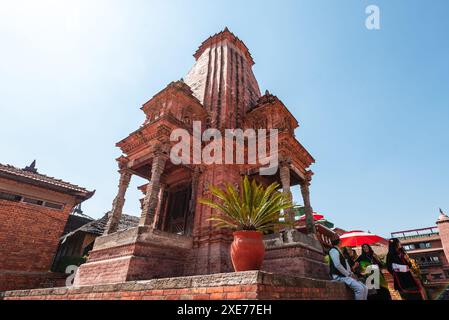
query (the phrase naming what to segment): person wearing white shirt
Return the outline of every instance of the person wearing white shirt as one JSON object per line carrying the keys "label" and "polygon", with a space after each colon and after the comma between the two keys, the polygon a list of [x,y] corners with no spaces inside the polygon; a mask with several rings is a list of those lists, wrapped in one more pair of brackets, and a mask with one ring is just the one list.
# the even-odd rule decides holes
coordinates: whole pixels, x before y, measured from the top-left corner
{"label": "person wearing white shirt", "polygon": [[333,280],[345,283],[355,294],[355,300],[367,300],[368,292],[367,286],[358,280],[351,270],[349,263],[343,255],[339,247],[340,241],[339,237],[338,239],[333,240],[332,243],[334,247],[330,249],[329,253],[330,261],[330,275]]}

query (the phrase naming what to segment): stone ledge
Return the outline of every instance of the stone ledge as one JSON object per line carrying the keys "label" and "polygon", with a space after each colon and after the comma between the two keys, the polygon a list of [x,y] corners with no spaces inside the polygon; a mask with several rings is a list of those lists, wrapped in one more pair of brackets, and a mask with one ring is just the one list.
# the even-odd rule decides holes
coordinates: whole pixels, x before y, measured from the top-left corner
{"label": "stone ledge", "polygon": [[159,230],[149,228],[151,227],[141,226],[130,228],[130,229],[120,231],[110,234],[101,236],[96,239],[93,250],[98,251],[117,247],[121,247],[138,243],[147,243],[155,245],[189,249],[193,246],[193,237],[184,236],[166,232]]}
{"label": "stone ledge", "polygon": [[279,233],[264,236],[264,240],[265,246],[267,251],[272,250],[279,249],[277,248],[295,247],[299,246],[318,253],[323,254],[323,249],[319,241],[311,237],[296,230],[286,230],[285,232]]}
{"label": "stone ledge", "polygon": [[[248,271],[246,272],[224,273],[218,274],[172,278],[156,279],[144,281],[136,281],[103,285],[28,290],[12,291],[0,293],[0,299],[7,299],[41,297],[45,297],[45,299],[68,299],[68,297],[84,299],[84,297],[91,296],[98,298],[104,294],[110,295],[116,293],[121,296],[128,296],[128,294],[133,294],[142,296],[144,292],[164,292],[164,294],[172,291],[176,292],[181,291],[191,292],[202,291],[206,292],[211,288],[216,288],[212,291],[228,291],[222,288],[233,288],[236,292],[249,291],[254,294],[250,296],[246,295],[241,298],[245,299],[251,297],[256,298],[259,291],[264,291],[259,288],[264,288],[266,294],[266,288],[281,289],[283,291],[300,292],[309,292],[311,289],[315,294],[320,291],[322,298],[338,298],[338,294],[348,299],[348,294],[347,290],[343,284],[325,280],[319,280],[269,273],[261,271]],[[298,295],[298,299],[304,297]]]}
{"label": "stone ledge", "polygon": [[94,251],[106,249],[112,247],[117,247],[132,244],[136,241],[137,237],[138,229],[139,228],[135,227],[129,229],[118,231],[114,233],[100,236],[95,239],[94,247],[93,249]]}

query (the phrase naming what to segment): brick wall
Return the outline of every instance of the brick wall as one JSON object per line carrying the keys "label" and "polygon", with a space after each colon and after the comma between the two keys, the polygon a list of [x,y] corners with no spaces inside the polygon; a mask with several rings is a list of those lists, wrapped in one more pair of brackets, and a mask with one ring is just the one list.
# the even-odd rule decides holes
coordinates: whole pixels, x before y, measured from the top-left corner
{"label": "brick wall", "polygon": [[271,248],[267,250],[264,262],[261,270],[283,274],[315,278],[316,279],[329,279],[329,270],[328,265],[324,262],[324,258],[323,254],[314,250],[298,244],[298,245],[289,247]]}
{"label": "brick wall", "polygon": [[437,224],[439,231],[440,236],[442,245],[443,247],[445,256],[447,261],[449,261],[449,221],[444,221],[442,222],[438,222]]}
{"label": "brick wall", "polygon": [[156,278],[172,277],[183,276],[185,273],[184,268],[187,256],[191,246],[191,240],[190,238],[164,232],[157,230],[150,231],[145,227],[138,227],[97,238],[93,250],[90,252],[88,261],[79,268],[75,281],[75,285],[86,285],[103,284],[139,280],[146,280]]}
{"label": "brick wall", "polygon": [[82,264],[76,277],[75,284],[84,285],[122,282],[134,280],[179,276],[183,275],[183,270],[186,252],[185,250],[181,249],[136,243],[119,247],[97,251],[92,251],[89,257],[88,263]]}
{"label": "brick wall", "polygon": [[[0,291],[12,288],[30,288],[41,281],[42,274],[36,273],[45,273],[49,271],[58,246],[59,239],[62,233],[69,214],[73,206],[74,199],[48,190],[43,190],[4,179],[0,179],[1,188],[40,199],[56,201],[66,203],[63,211],[25,203],[0,200],[0,271],[2,275],[0,279]],[[28,277],[20,278],[24,271],[31,273]],[[32,272],[37,277],[32,281]]]}
{"label": "brick wall", "polygon": [[[197,241],[194,248],[190,252],[186,259],[184,271],[184,275],[196,275],[216,273],[232,272],[233,270],[230,255],[230,246],[232,239],[220,239],[221,234],[211,234],[211,238],[204,241]],[[219,239],[217,240],[212,240],[213,236]]]}
{"label": "brick wall", "polygon": [[281,299],[353,300],[353,293],[343,284],[331,281],[318,280],[280,275],[257,271],[186,277],[159,279],[146,281],[104,285],[46,289],[39,289],[28,291],[19,291],[7,292],[0,295],[0,299],[11,300],[26,300],[30,299],[45,300],[150,300],[213,300],[236,299],[262,299],[266,300]]}
{"label": "brick wall", "polygon": [[238,166],[231,166],[211,165],[200,175],[198,185],[193,234],[193,249],[187,261],[185,268],[185,274],[189,275],[200,274],[222,273],[233,271],[230,255],[230,246],[233,240],[232,232],[223,229],[219,229],[214,226],[215,223],[209,220],[214,214],[218,214],[218,212],[210,207],[200,203],[199,199],[204,198],[213,198],[210,192],[210,185],[221,186],[228,184],[238,184],[241,178]]}
{"label": "brick wall", "polygon": [[16,203],[4,200],[0,200],[0,257],[0,269],[7,270],[34,271],[47,271],[50,269],[53,257],[57,249],[58,243],[71,208],[67,208],[62,211],[21,203]]}
{"label": "brick wall", "polygon": [[294,230],[290,230],[279,234],[268,235],[264,237],[264,241],[266,249],[266,253],[262,268],[262,270],[278,274],[294,275],[296,276],[327,280],[329,279],[329,269],[328,265],[325,261],[322,247],[319,241],[300,232]]}
{"label": "brick wall", "polygon": [[48,272],[10,272],[0,271],[0,291],[5,291],[21,289],[41,288],[45,288],[60,287],[65,285],[65,280],[68,275],[64,274]]}

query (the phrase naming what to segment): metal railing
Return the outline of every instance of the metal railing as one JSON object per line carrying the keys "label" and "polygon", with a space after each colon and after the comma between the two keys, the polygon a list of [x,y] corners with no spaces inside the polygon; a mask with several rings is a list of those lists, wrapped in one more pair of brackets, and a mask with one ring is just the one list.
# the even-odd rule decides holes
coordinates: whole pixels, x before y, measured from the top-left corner
{"label": "metal railing", "polygon": [[428,237],[436,235],[439,235],[439,231],[437,227],[427,227],[429,228],[424,228],[411,230],[407,230],[394,232],[390,233],[392,238],[404,239],[408,239],[419,238]]}
{"label": "metal railing", "polygon": [[420,267],[424,267],[437,266],[441,266],[442,264],[442,262],[440,261],[429,261],[423,262],[417,261],[417,263],[419,266]]}
{"label": "metal railing", "polygon": [[431,232],[433,233],[423,234],[416,235],[404,236],[396,236],[397,239],[402,240],[417,239],[421,238],[425,238],[435,236],[439,236],[439,232]]}

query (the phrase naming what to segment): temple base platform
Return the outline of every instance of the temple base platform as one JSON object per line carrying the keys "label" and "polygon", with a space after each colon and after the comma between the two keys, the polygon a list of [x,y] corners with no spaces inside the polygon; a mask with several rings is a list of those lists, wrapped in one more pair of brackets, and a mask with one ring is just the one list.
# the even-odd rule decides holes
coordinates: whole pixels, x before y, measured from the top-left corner
{"label": "temple base platform", "polygon": [[321,280],[270,273],[262,271],[248,271],[244,272],[237,272],[195,276],[157,279],[142,281],[134,281],[110,284],[27,290],[0,293],[0,299],[9,300],[150,300],[276,300],[280,299],[309,300],[353,300],[353,294],[344,284],[328,280]]}
{"label": "temple base platform", "polygon": [[[191,237],[183,236],[143,227],[137,227],[97,238],[93,249],[90,253],[87,263],[81,265],[77,272],[74,284],[78,286],[107,284],[141,280],[146,280],[231,272],[232,268],[230,264],[229,249],[230,242],[223,245],[216,250],[211,250],[216,243],[210,243],[205,247],[197,249],[193,248],[193,241]],[[266,253],[262,270],[268,272],[299,277],[327,280],[329,276],[328,266],[324,261],[324,253],[319,241],[311,237],[294,230],[289,230],[284,232],[265,236]],[[195,265],[201,265],[205,268],[191,268]],[[204,255],[197,254],[204,251]]]}
{"label": "temple base platform", "polygon": [[151,229],[147,227],[137,227],[103,236],[96,239],[93,250],[90,252],[88,261],[78,269],[75,279],[74,284],[78,286],[83,285],[91,285],[126,282],[130,281],[172,277],[180,276],[184,275],[184,266],[186,258],[192,247],[192,238]]}
{"label": "temple base platform", "polygon": [[266,249],[266,253],[263,265],[262,270],[275,273],[317,279],[321,279],[325,280],[329,279],[329,267],[324,258],[323,248],[318,240],[312,237],[295,230],[288,230],[280,234],[275,234],[266,236],[264,241]]}

